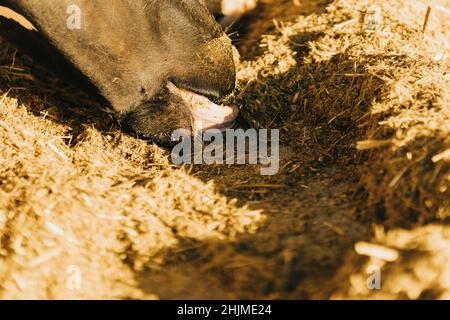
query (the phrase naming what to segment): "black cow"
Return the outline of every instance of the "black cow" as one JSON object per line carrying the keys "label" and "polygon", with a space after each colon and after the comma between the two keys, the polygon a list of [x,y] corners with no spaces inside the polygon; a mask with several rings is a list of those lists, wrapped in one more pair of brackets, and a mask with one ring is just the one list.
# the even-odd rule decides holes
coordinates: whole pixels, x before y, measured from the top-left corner
{"label": "black cow", "polygon": [[[193,129],[193,119],[204,123],[201,129],[212,128],[224,129],[232,125],[237,115],[238,110],[209,103],[205,108],[205,96],[212,99],[219,98],[232,92],[235,84],[235,67],[231,42],[206,7],[204,0],[0,0],[0,34],[35,58],[61,74],[96,91],[102,97],[109,103],[123,122],[140,135],[164,142],[168,141],[174,129]],[[204,105],[196,110],[196,103]]]}

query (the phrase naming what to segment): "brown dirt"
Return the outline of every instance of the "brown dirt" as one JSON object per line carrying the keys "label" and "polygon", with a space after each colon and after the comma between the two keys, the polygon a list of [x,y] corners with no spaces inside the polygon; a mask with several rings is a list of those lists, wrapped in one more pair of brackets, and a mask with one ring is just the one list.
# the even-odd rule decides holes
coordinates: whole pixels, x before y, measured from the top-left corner
{"label": "brown dirt", "polygon": [[[425,37],[420,31],[425,9],[420,1],[394,6],[394,1],[299,1],[265,0],[245,23],[245,30],[237,42],[243,57],[236,96],[230,99],[241,107],[246,120],[254,127],[282,128],[281,174],[271,177],[262,177],[257,166],[231,166],[171,167],[166,150],[123,133],[107,112],[99,112],[89,99],[34,65],[30,60],[3,43],[0,52],[0,270],[0,298],[214,298],[448,298],[450,290],[448,207],[450,175],[449,142],[448,48],[444,50],[450,29],[440,10],[434,11]],[[390,263],[379,259],[373,251],[367,257],[356,254],[354,244],[360,242],[376,243],[384,250],[393,248],[399,257]],[[383,290],[371,291],[366,288],[367,267],[376,265],[382,269]],[[377,4],[382,10],[382,23],[373,31],[365,29],[369,4]],[[80,287],[73,286],[73,271],[80,273]],[[435,1],[447,8],[449,1]]]}

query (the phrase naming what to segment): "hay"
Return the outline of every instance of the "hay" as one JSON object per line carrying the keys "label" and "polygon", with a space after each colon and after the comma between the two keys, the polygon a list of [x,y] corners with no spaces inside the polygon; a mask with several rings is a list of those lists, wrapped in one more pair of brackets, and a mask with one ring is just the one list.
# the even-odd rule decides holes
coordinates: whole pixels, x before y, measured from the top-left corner
{"label": "hay", "polygon": [[[450,242],[450,228],[444,225],[430,224],[413,230],[397,229],[386,232],[382,227],[378,227],[371,246],[382,247],[395,252],[398,256],[396,260],[387,261],[373,256],[368,259],[355,253],[348,256],[340,271],[335,279],[336,284],[340,283],[338,290],[333,294],[332,299],[450,299],[450,293],[450,252],[449,248]],[[373,270],[380,270],[381,289],[377,290],[368,290],[367,279],[373,274]]]}
{"label": "hay", "polygon": [[[190,176],[188,170],[171,168],[163,150],[113,130],[103,134],[89,125],[77,136],[70,132],[70,126],[55,123],[45,115],[35,116],[15,100],[3,94],[0,99],[0,209],[0,269],[1,299],[25,298],[42,299],[63,298],[156,298],[154,294],[139,290],[135,275],[145,264],[158,265],[164,261],[164,251],[177,246],[182,237],[198,241],[209,239],[231,240],[241,233],[252,233],[262,221],[261,213],[244,208],[237,208],[235,203],[218,194],[213,183],[207,184]],[[74,273],[70,270],[80,271],[80,288],[69,285]]]}
{"label": "hay", "polygon": [[[295,22],[275,23],[276,29],[262,39],[258,57],[253,61],[243,63],[240,72],[240,93],[236,98],[244,107],[249,122],[258,127],[283,127],[284,142],[298,153],[297,166],[306,170],[333,162],[343,165],[355,162],[359,167],[359,185],[367,195],[367,205],[362,208],[362,217],[380,223],[384,227],[377,227],[371,244],[356,247],[342,266],[333,283],[337,291],[332,298],[380,298],[389,299],[448,298],[449,291],[448,278],[448,228],[444,225],[419,226],[432,222],[447,222],[450,214],[450,137],[449,42],[450,31],[445,1],[434,5],[429,9],[426,2],[370,1],[347,1],[334,1],[327,9],[327,13],[298,18]],[[400,254],[401,259],[393,259],[388,263],[376,257],[365,258],[355,253],[374,254],[374,248],[381,248]],[[368,290],[367,280],[374,265],[382,270],[382,290]],[[397,229],[380,233],[376,230],[396,227],[416,227],[412,230]]]}
{"label": "hay", "polygon": [[[255,127],[282,128],[283,142],[298,153],[298,161],[316,165],[332,162],[345,163],[360,163],[361,185],[368,193],[368,206],[378,221],[390,224],[408,225],[436,219],[445,220],[449,215],[450,170],[448,156],[450,145],[450,111],[448,37],[450,33],[445,12],[434,10],[433,18],[428,18],[428,32],[423,34],[421,28],[427,7],[420,2],[407,3],[379,1],[335,1],[325,13],[297,18],[294,22],[275,23],[276,30],[262,39],[258,56],[254,61],[244,62],[239,71],[240,90],[236,100],[243,108],[248,121]],[[379,13],[376,18],[368,17],[372,9]],[[359,150],[369,150],[364,152],[355,152],[355,147]]]}
{"label": "hay", "polygon": [[[34,65],[31,60],[2,43],[0,54],[0,298],[333,298],[377,297],[400,298],[448,297],[448,252],[444,249],[448,241],[449,189],[450,178],[448,22],[445,1],[435,1],[427,15],[427,1],[376,1],[337,0],[326,6],[329,1],[262,0],[260,9],[252,13],[238,42],[243,58],[238,75],[238,90],[228,103],[240,105],[245,119],[256,128],[281,128],[282,158],[280,175],[261,178],[257,167],[217,167],[183,168],[171,166],[167,151],[125,134],[106,109]],[[382,292],[365,291],[366,267],[378,263],[386,280]],[[81,290],[77,289],[76,276],[81,271]],[[421,279],[409,277],[408,269],[418,273]],[[371,232],[371,223],[381,224]],[[407,225],[411,230],[393,229]]]}

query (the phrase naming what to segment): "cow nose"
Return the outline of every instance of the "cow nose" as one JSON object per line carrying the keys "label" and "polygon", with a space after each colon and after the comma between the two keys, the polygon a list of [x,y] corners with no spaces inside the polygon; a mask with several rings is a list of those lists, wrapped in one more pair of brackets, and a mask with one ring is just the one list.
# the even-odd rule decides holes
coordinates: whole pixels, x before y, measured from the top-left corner
{"label": "cow nose", "polygon": [[172,76],[168,79],[179,87],[184,88],[209,97],[219,98],[229,94],[235,89],[236,69],[233,54],[233,48],[230,39],[224,35],[219,37],[212,39],[199,45],[185,56],[181,55],[181,61],[175,61],[170,65]]}
{"label": "cow nose", "polygon": [[211,56],[214,60],[212,64],[217,73],[213,83],[215,82],[220,96],[224,96],[230,94],[235,88],[236,74],[236,70],[235,57],[233,47],[231,41],[228,36],[224,34],[222,37],[214,39],[208,44],[206,52],[207,56]]}

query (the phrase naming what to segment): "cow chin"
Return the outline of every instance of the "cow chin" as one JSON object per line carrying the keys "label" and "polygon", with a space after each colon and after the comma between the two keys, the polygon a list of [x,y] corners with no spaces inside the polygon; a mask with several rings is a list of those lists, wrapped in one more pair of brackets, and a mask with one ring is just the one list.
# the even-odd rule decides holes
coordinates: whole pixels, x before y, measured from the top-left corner
{"label": "cow chin", "polygon": [[147,139],[158,144],[165,146],[172,146],[171,138],[172,134],[175,130],[183,129],[191,132],[193,127],[193,120],[189,108],[182,99],[174,95],[168,95],[162,99],[144,103],[133,109],[133,110],[119,116],[120,124],[126,129],[135,133],[141,138]]}

